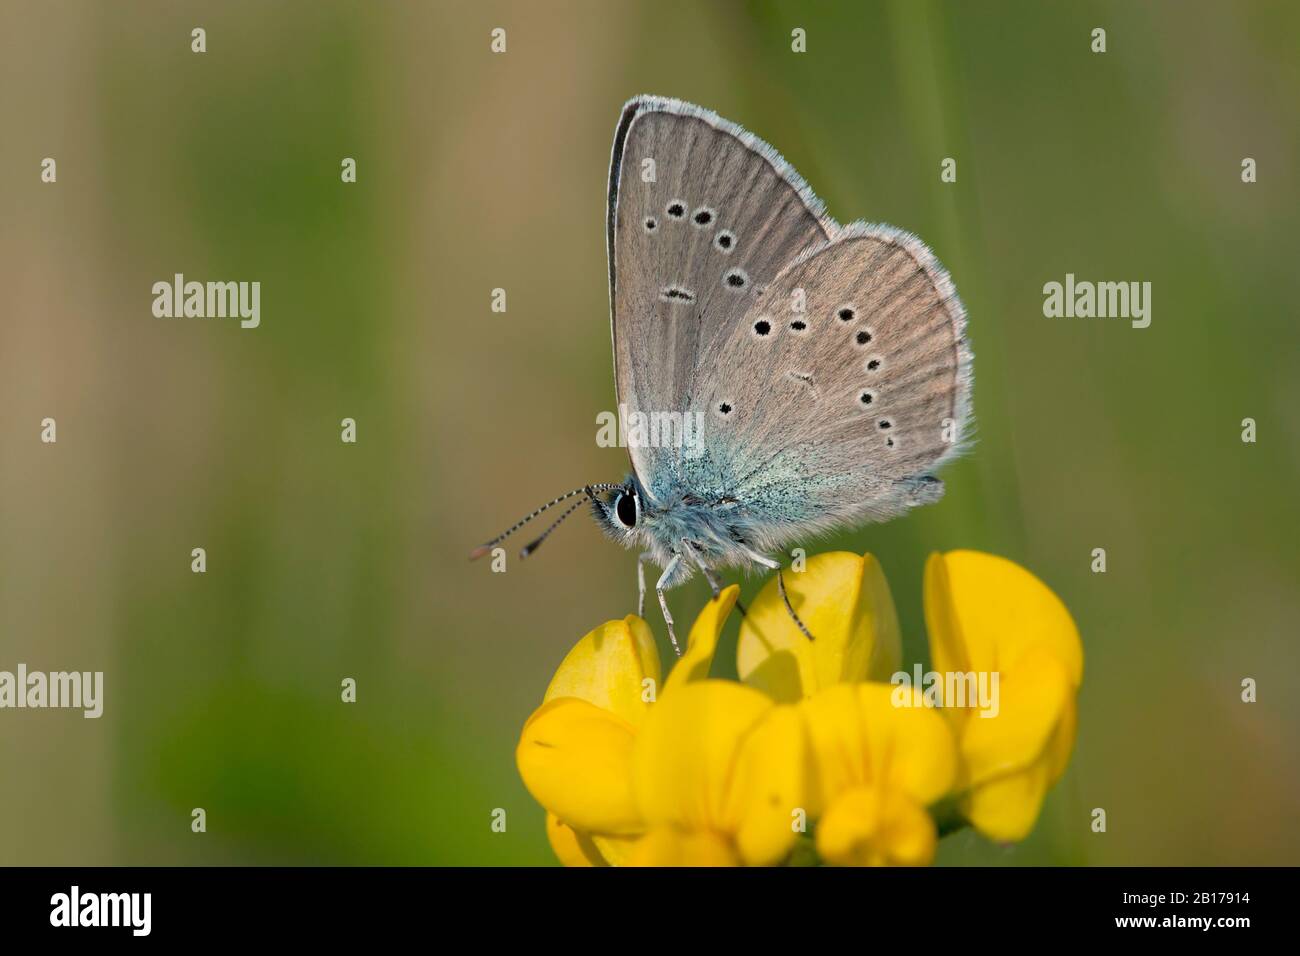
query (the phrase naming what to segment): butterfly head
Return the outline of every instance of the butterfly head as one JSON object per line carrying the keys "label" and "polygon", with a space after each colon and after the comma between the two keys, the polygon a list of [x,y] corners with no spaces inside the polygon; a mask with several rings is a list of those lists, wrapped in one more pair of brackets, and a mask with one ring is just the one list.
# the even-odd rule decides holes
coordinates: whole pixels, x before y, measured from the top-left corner
{"label": "butterfly head", "polygon": [[616,486],[606,496],[592,495],[592,510],[597,522],[608,536],[627,546],[640,537],[644,529],[643,512],[643,494],[634,476],[629,476],[622,485]]}

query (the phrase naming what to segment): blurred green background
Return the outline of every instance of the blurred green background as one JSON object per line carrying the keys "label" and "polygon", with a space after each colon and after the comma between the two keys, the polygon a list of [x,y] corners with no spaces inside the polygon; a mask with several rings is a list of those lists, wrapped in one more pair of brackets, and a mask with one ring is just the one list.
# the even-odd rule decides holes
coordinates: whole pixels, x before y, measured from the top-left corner
{"label": "blurred green background", "polygon": [[[0,2],[0,668],[105,670],[106,715],[96,722],[69,711],[0,711],[0,864],[549,864],[542,814],[517,780],[512,748],[563,654],[587,629],[635,608],[635,560],[576,518],[536,558],[501,575],[465,560],[468,549],[562,489],[624,476],[625,453],[595,446],[595,414],[613,407],[603,217],[610,142],[621,103],[642,91],[685,98],[744,125],[781,149],[840,219],[886,221],[922,235],[950,270],[970,313],[979,444],[950,470],[943,503],[824,543],[881,557],[906,631],[905,659],[925,660],[919,575],[929,551],[973,546],[1015,558],[1049,582],[1076,615],[1087,654],[1077,752],[1029,841],[1004,849],[966,833],[944,841],[940,863],[1300,864],[1299,647],[1300,324],[1298,320],[1300,9],[1289,3],[689,3]],[[262,282],[262,326],[152,318],[150,285],[173,275]],[[1043,318],[1041,286],[1070,272],[1082,279],[1152,281],[1153,324]],[[707,595],[698,582],[673,595],[674,614],[688,623]],[[734,621],[716,672],[734,673]],[[1239,702],[1242,677],[1259,681],[1259,703]],[[507,28],[508,53],[489,53],[489,31]],[[358,420],[358,444],[339,442],[341,418]],[[359,182],[340,183],[341,158],[357,158]],[[190,833],[190,808],[207,809],[208,833]],[[939,182],[940,160],[958,159],[958,183]],[[208,573],[190,573],[190,550],[207,548]],[[1089,832],[1091,808],[1107,809],[1108,833]],[[45,156],[57,158],[58,185],[39,182]],[[44,417],[58,420],[57,445],[39,443]],[[1090,30],[1108,30],[1108,53],[1090,53]],[[192,27],[207,29],[207,54],[190,53]],[[1089,572],[1094,547],[1108,549],[1108,573]],[[358,681],[357,704],[339,702],[343,677]],[[1245,156],[1258,160],[1258,184],[1240,182]],[[489,311],[494,287],[508,290],[508,313]],[[790,52],[792,28],[807,30],[808,53]],[[1241,443],[1242,418],[1258,421],[1258,443]],[[491,832],[493,808],[507,810],[507,833]]]}

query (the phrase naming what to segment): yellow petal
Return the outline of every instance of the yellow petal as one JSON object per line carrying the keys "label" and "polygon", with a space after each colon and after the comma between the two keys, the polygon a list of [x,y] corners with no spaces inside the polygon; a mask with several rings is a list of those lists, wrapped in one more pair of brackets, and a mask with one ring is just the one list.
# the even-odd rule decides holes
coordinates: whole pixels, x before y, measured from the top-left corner
{"label": "yellow petal", "polygon": [[826,862],[835,865],[873,866],[892,865],[926,865],[933,860],[937,839],[934,823],[925,808],[900,792],[859,786],[836,797],[817,826],[816,842],[819,853]]}
{"label": "yellow petal", "polygon": [[975,709],[945,709],[957,732],[963,766],[959,809],[976,828],[994,840],[1017,841],[1031,832],[1047,790],[1064,771],[1073,745],[1077,718],[1076,696],[1083,669],[1082,647],[1077,628],[1061,600],[1035,576],[1007,559],[968,550],[930,556],[925,574],[925,608],[934,670],[999,673],[999,714],[995,717],[980,717]]}
{"label": "yellow petal", "polygon": [[627,865],[655,867],[720,867],[737,866],[740,862],[732,846],[726,837],[708,830],[692,831],[683,831],[670,826],[657,827],[635,844]]}
{"label": "yellow petal", "polygon": [[559,698],[543,705],[526,721],[516,753],[517,765],[526,787],[541,805],[572,827],[584,831],[611,834],[634,834],[642,829],[632,790],[632,753],[637,734],[631,724],[616,715],[577,698]]}
{"label": "yellow petal", "polygon": [[738,650],[738,672],[743,680],[781,702],[793,703],[835,683],[887,679],[899,667],[901,644],[896,613],[890,592],[877,560],[870,553],[861,557],[847,552],[831,552],[810,557],[804,572],[783,574],[790,603],[815,640],[811,642],[798,630],[781,598],[775,576],[765,585],[742,622]]}
{"label": "yellow petal", "polygon": [[589,835],[575,830],[562,822],[549,811],[546,815],[546,830],[548,839],[552,848],[560,862],[567,867],[596,867],[609,865]]}
{"label": "yellow petal", "polygon": [[771,700],[759,692],[732,681],[708,680],[682,684],[663,696],[655,706],[637,738],[633,760],[633,778],[637,804],[647,825],[672,825],[685,831],[706,830],[725,832],[732,822],[728,817],[730,787],[741,741],[773,706]]}
{"label": "yellow petal", "polygon": [[671,672],[664,687],[665,694],[673,688],[689,682],[707,679],[719,639],[728,616],[739,595],[739,585],[731,585],[724,589],[717,598],[706,604],[692,627],[685,652]]}
{"label": "yellow petal", "polygon": [[1077,728],[1077,700],[1072,696],[1067,703],[1061,718],[1047,747],[1045,757],[1048,767],[1049,783],[1055,783],[1064,773],[1073,749]]}
{"label": "yellow petal", "polygon": [[816,817],[842,793],[862,787],[898,792],[924,807],[948,793],[957,777],[957,753],[950,727],[935,709],[924,707],[920,693],[910,688],[898,688],[876,683],[834,686],[802,704],[814,784],[808,797],[811,812]]}
{"label": "yellow petal", "polygon": [[777,706],[768,711],[741,742],[724,817],[728,832],[732,833],[741,857],[749,865],[775,865],[789,854],[808,821],[806,771],[803,718],[797,707]]}
{"label": "yellow petal", "polygon": [[989,838],[1001,842],[1020,841],[1030,833],[1037,819],[1047,790],[1050,785],[1049,766],[1046,761],[1039,761],[1023,771],[1009,774],[981,785],[967,792],[960,801],[960,812],[976,829]]}
{"label": "yellow petal", "polygon": [[1063,774],[1073,746],[1077,723],[1077,706],[1071,695],[1042,753],[1036,761],[1021,769],[984,781],[966,792],[958,805],[962,815],[978,830],[991,839],[1004,842],[1019,841],[1030,833],[1037,820],[1047,791]]}
{"label": "yellow petal", "polygon": [[619,867],[631,865],[631,859],[637,844],[642,837],[638,835],[634,836],[616,836],[597,834],[591,834],[591,840],[602,856],[610,866]]}
{"label": "yellow petal", "polygon": [[961,724],[959,747],[964,766],[963,785],[976,785],[1005,774],[1026,768],[1037,761],[1049,759],[1047,751],[1068,708],[1072,710],[1075,693],[1065,666],[1041,647],[1022,656],[1013,671],[999,674],[997,701],[998,707],[995,716],[984,716],[977,710]]}
{"label": "yellow petal", "polygon": [[931,556],[926,566],[924,603],[935,671],[1012,671],[1019,659],[1031,649],[1044,648],[1064,665],[1072,687],[1081,684],[1083,664],[1081,642],[1074,621],[1059,598],[1038,577],[1006,558],[974,551],[955,551]]}
{"label": "yellow petal", "polygon": [[928,635],[932,670],[941,674],[971,672],[970,655],[953,600],[947,565],[942,554],[934,553],[928,557],[924,570],[923,605]]}
{"label": "yellow petal", "polygon": [[[568,653],[557,670],[544,698],[544,702],[563,697],[575,697],[612,712],[635,726],[643,723],[651,699],[659,692],[660,662],[651,631],[645,621],[631,614],[626,619],[607,622],[584,636]],[[653,681],[654,695],[645,694],[646,679]]]}

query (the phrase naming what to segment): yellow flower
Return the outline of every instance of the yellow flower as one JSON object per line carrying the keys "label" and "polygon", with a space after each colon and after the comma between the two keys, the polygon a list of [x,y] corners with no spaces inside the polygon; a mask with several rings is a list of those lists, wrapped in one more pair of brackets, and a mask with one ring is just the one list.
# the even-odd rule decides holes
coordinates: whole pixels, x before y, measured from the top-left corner
{"label": "yellow flower", "polygon": [[[643,620],[630,616],[600,626],[582,638],[562,661],[540,707],[525,723],[516,754],[520,773],[531,794],[585,845],[589,835],[626,836],[641,832],[641,820],[631,790],[631,755],[638,728],[644,723],[660,677],[660,662],[649,628]],[[562,831],[551,828],[552,844],[561,858],[574,858]],[[555,845],[564,841],[565,851]]]}
{"label": "yellow flower", "polygon": [[[548,836],[558,857],[567,864],[666,863],[776,862],[794,840],[789,809],[767,812],[771,795],[793,806],[780,787],[767,782],[768,774],[798,776],[797,735],[783,736],[757,724],[775,705],[765,695],[735,683],[706,680],[720,633],[740,591],[733,585],[704,608],[691,630],[686,651],[661,691],[656,694],[661,664],[647,625],[637,617],[607,623],[584,637],[565,658],[552,681],[542,706],[526,721],[515,756],[527,789],[548,810]],[[754,804],[760,792],[765,803]]]}
{"label": "yellow flower", "polygon": [[640,865],[767,865],[781,861],[796,840],[795,815],[801,803],[802,742],[799,725],[789,708],[778,708],[765,694],[731,681],[706,680],[671,689],[655,707],[637,744],[633,767],[636,798],[648,827],[648,835],[634,848],[630,862]]}
{"label": "yellow flower", "polygon": [[811,785],[806,794],[809,815],[820,819],[816,831],[816,849],[825,862],[841,865],[926,865],[933,859],[937,841],[936,827],[926,808],[948,793],[957,775],[957,758],[951,731],[939,713],[924,706],[922,695],[913,689],[909,707],[896,706],[894,688],[878,682],[831,686],[797,706],[807,735]]}
{"label": "yellow flower", "polygon": [[608,622],[583,637],[569,652],[559,666],[543,697],[543,703],[563,698],[577,698],[617,715],[635,727],[643,723],[660,682],[661,664],[652,633],[645,621],[630,614],[622,620]]}
{"label": "yellow flower", "polygon": [[624,835],[641,833],[642,824],[631,787],[631,759],[637,729],[616,715],[577,698],[559,698],[543,705],[526,721],[516,753],[518,767],[527,788],[537,801],[569,826],[585,833]]}
{"label": "yellow flower", "polygon": [[875,556],[837,552],[813,556],[804,571],[785,575],[788,600],[815,639],[811,642],[797,629],[782,599],[775,578],[765,586],[742,623],[737,655],[740,678],[782,702],[799,703],[793,711],[806,739],[808,817],[821,818],[816,831],[817,850],[825,861],[840,864],[926,864],[932,859],[938,836],[926,806],[943,796],[954,781],[956,764],[951,735],[942,718],[920,706],[907,710],[891,706],[889,686],[865,681],[887,681],[900,665],[901,643],[897,617],[888,585]]}
{"label": "yellow flower", "polygon": [[[989,838],[1006,841],[1022,839],[1033,827],[1048,788],[1062,775],[1070,755],[1076,726],[1076,697],[1082,674],[1082,652],[1077,629],[1060,600],[1028,571],[1002,558],[965,550],[931,557],[925,572],[925,606],[934,672],[998,675],[998,716],[982,717],[973,708],[943,708],[958,743],[957,809]],[[835,553],[810,558],[806,572],[785,575],[790,602],[816,639],[809,643],[790,619],[774,580],[767,584],[742,625],[737,667],[742,679],[785,703],[810,698],[838,683],[887,680],[898,665],[898,625],[887,585],[874,557]],[[861,800],[856,804],[860,816],[890,809]],[[832,834],[847,819],[839,812],[829,816]],[[819,828],[819,847],[826,827],[825,819]]]}
{"label": "yellow flower", "polygon": [[745,684],[708,678],[720,635],[739,593],[734,585],[705,607],[693,625],[685,653],[660,689],[661,664],[649,628],[637,616],[607,623],[581,639],[559,667],[540,708],[525,722],[516,757],[526,787],[547,811],[547,835],[565,865],[765,865],[790,860],[804,821],[815,821],[815,849],[824,862],[849,865],[926,864],[934,858],[938,835],[929,807],[948,795],[963,816],[992,839],[1018,840],[1032,829],[1048,787],[1062,774],[1072,748],[1083,659],[1078,633],[1061,601],[1030,573],[1005,559],[963,550],[931,557],[925,571],[925,606],[934,672],[998,675],[996,706],[929,707],[928,692],[884,683],[899,669],[901,638],[889,589],[874,557],[835,553],[812,557],[805,571],[785,576],[790,602],[816,639],[810,642],[791,620],[774,579],[767,584],[741,624],[737,666]]}
{"label": "yellow flower", "polygon": [[788,601],[815,639],[811,642],[798,630],[781,598],[775,576],[763,588],[742,622],[737,653],[738,673],[742,680],[782,703],[794,703],[834,684],[873,680],[886,681],[900,667],[901,643],[897,618],[891,594],[878,561],[870,554],[859,556],[845,552],[831,552],[809,557],[805,571],[784,574]]}
{"label": "yellow flower", "polygon": [[944,711],[956,735],[962,764],[958,785],[960,813],[985,835],[1004,842],[1022,839],[1033,828],[1047,790],[1063,773],[1072,750],[1077,720],[1077,692],[1082,679],[1083,659],[1081,642],[1075,623],[1059,598],[1033,574],[1004,558],[973,551],[957,551],[930,556],[925,571],[924,600],[933,669],[938,672],[981,672],[999,675],[999,701],[996,717],[981,716],[978,709],[946,707]]}

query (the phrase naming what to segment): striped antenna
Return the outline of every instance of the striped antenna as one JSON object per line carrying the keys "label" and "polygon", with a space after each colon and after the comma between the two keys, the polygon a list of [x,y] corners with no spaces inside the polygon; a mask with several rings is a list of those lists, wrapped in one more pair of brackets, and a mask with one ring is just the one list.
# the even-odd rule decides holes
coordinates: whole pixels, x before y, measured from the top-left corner
{"label": "striped antenna", "polygon": [[[482,557],[490,552],[494,547],[545,511],[577,495],[585,493],[590,496],[593,492],[602,492],[622,489],[622,485],[606,483],[586,485],[564,494],[541,506],[517,522],[501,534],[472,550],[468,558],[472,561]],[[539,539],[525,551],[527,551],[540,544]],[[549,534],[555,525],[545,533]],[[568,510],[574,510],[576,505]]]}
{"label": "striped antenna", "polygon": [[568,508],[538,537],[520,551],[520,560],[525,559],[537,550],[540,546],[563,521],[579,508],[586,504],[586,500],[580,500]]}

